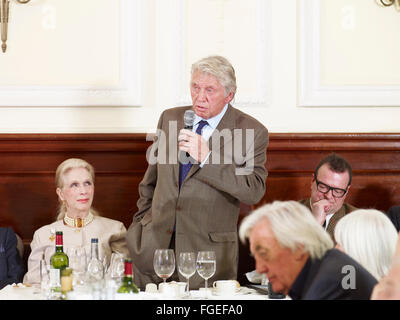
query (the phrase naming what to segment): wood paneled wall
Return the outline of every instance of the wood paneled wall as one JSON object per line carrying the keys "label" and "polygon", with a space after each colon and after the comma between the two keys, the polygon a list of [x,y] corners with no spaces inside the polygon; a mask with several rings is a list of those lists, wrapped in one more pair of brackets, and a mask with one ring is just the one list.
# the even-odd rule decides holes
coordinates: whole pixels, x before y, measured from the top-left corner
{"label": "wood paneled wall", "polygon": [[[146,151],[150,144],[145,134],[1,134],[0,139],[0,226],[12,226],[25,242],[25,260],[31,251],[29,247],[34,231],[38,228],[55,220],[58,204],[54,182],[55,170],[62,161],[71,157],[83,158],[92,164],[96,170],[95,196],[94,205],[105,216],[122,221],[126,227],[130,226],[138,197],[138,185],[142,178],[147,166]],[[321,158],[333,151],[345,157],[353,167],[353,181],[347,201],[358,207],[372,207],[385,211],[393,205],[400,204],[400,134],[318,134],[275,134],[271,133],[267,156],[267,168],[269,172],[266,194],[257,206],[242,206],[241,218],[254,208],[266,202],[277,200],[298,200],[309,196],[312,172]],[[247,246],[241,246],[240,253],[239,280],[243,279],[242,274],[254,268],[253,259],[249,257]]]}
{"label": "wood paneled wall", "polygon": [[146,141],[146,134],[132,134],[128,135],[108,134],[6,134],[0,136],[0,197],[1,201],[0,226],[12,226],[22,238],[25,246],[24,255],[26,260],[30,252],[30,244],[34,231],[43,225],[50,223],[55,220],[59,203],[55,191],[54,177],[57,166],[67,158],[76,157],[83,158],[93,165],[96,171],[94,206],[105,216],[122,221],[127,227],[130,225],[138,197],[138,185],[147,167],[145,154],[150,142]]}
{"label": "wood paneled wall", "polygon": [[346,200],[357,207],[372,207],[385,211],[394,204],[400,204],[400,134],[271,134],[271,141],[267,151],[268,157],[267,167],[269,171],[269,176],[267,182],[267,190],[262,203],[277,200],[301,199],[309,196],[312,176],[313,171],[321,159],[331,152],[335,152],[346,158],[353,168],[353,178],[350,190]]}

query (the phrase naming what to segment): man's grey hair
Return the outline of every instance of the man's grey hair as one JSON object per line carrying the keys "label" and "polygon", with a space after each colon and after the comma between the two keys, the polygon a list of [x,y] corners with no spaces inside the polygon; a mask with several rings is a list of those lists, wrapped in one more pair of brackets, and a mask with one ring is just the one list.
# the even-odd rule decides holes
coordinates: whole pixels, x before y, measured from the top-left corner
{"label": "man's grey hair", "polygon": [[262,220],[267,219],[278,243],[283,247],[288,248],[294,251],[302,247],[305,252],[309,253],[310,257],[314,259],[321,259],[328,249],[333,248],[333,241],[329,235],[316,220],[308,208],[296,201],[275,201],[271,204],[267,204],[259,208],[246,217],[245,217],[240,226],[239,233],[240,240],[244,243],[249,236],[254,226]]}
{"label": "man's grey hair", "polygon": [[192,64],[191,74],[193,75],[194,72],[197,71],[215,76],[219,82],[225,89],[225,96],[228,96],[232,91],[234,96],[237,88],[236,81],[235,70],[229,61],[225,58],[221,56],[209,56],[198,61]]}

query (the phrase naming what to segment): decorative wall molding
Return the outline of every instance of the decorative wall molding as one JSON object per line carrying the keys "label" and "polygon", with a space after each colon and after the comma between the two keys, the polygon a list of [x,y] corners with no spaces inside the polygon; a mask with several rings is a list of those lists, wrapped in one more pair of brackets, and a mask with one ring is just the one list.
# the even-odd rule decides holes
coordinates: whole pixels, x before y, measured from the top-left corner
{"label": "decorative wall molding", "polygon": [[300,0],[299,5],[299,81],[298,105],[301,107],[327,107],[366,106],[370,107],[377,106],[400,106],[400,86],[355,86],[345,85],[341,86],[327,85],[322,85],[320,77],[321,71],[321,45],[320,41],[321,35],[321,0]]}
{"label": "decorative wall molding", "polygon": [[23,107],[92,106],[143,106],[142,92],[141,47],[142,22],[141,18],[142,14],[141,0],[120,0],[120,66],[119,72],[121,76],[119,85],[111,87],[95,86],[0,86],[0,107]]}
{"label": "decorative wall molding", "polygon": [[[257,51],[255,54],[258,67],[255,74],[257,87],[256,94],[247,94],[238,88],[238,94],[235,96],[234,105],[238,107],[268,107],[271,102],[272,64],[272,35],[271,37],[272,23],[271,19],[272,13],[272,5],[271,0],[256,0],[257,14],[256,30],[254,32],[257,44]],[[174,70],[177,70],[175,79],[170,80],[177,84],[174,100],[176,105],[191,105],[191,100],[188,85],[190,80],[187,75],[191,65],[187,60],[185,53],[187,45],[186,38],[186,31],[188,30],[185,17],[187,6],[186,0],[175,0],[176,14],[177,18],[174,22],[176,32],[174,45],[175,53]]]}

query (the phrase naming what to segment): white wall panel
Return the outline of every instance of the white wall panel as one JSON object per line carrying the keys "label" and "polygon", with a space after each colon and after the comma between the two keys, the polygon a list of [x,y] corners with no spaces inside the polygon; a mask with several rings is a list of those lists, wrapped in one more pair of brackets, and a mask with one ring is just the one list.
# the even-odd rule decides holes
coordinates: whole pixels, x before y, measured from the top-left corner
{"label": "white wall panel", "polygon": [[10,12],[8,49],[6,53],[0,55],[0,106],[6,107],[47,106],[142,106],[141,43],[141,9],[139,0],[72,0],[66,1],[35,0],[23,5],[11,1]]}
{"label": "white wall panel", "polygon": [[[189,91],[190,73],[191,64],[201,58],[210,55],[222,55],[228,58],[234,66],[237,78],[238,88],[234,103],[240,107],[268,107],[270,103],[272,77],[271,58],[271,0],[204,0],[200,1],[190,0],[171,0],[167,2],[161,0],[157,1],[158,11],[157,21],[160,44],[158,52],[161,71],[164,67],[165,73],[159,75],[163,79],[160,85],[173,84],[166,92],[165,99],[171,105],[185,105],[191,103]],[[167,63],[167,57],[171,63]]]}
{"label": "white wall panel", "polygon": [[400,66],[398,59],[400,52],[400,44],[396,41],[393,31],[400,29],[400,15],[396,10],[390,11],[377,5],[374,1],[352,0],[301,0],[299,10],[299,64],[299,105],[316,107],[333,106],[400,106]]}
{"label": "white wall panel", "polygon": [[24,5],[11,1],[8,45],[7,54],[0,53],[0,133],[73,133],[154,132],[160,113],[167,108],[190,103],[189,89],[190,67],[193,62],[207,55],[218,54],[226,56],[233,64],[237,73],[238,91],[233,104],[261,121],[272,132],[400,132],[400,63],[400,44],[397,40],[400,27],[400,13],[393,8],[382,8],[373,0],[87,0],[32,0]]}

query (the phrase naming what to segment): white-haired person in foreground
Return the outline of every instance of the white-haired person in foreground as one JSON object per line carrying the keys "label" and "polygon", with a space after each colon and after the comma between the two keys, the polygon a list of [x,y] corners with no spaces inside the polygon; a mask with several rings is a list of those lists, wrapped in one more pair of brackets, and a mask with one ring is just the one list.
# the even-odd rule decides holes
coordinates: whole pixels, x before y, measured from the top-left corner
{"label": "white-haired person in foreground", "polygon": [[345,252],[364,267],[378,280],[387,274],[391,264],[395,252],[398,235],[395,227],[388,217],[383,213],[374,209],[359,209],[344,217],[337,223],[334,233],[336,242],[337,242],[336,248]]}
{"label": "white-haired person in foreground", "polygon": [[392,264],[388,272],[388,274],[380,279],[378,284],[374,288],[371,299],[374,300],[400,300],[400,237],[399,235],[396,248],[394,256],[392,260]]}
{"label": "white-haired person in foreground", "polygon": [[250,242],[250,250],[255,259],[257,272],[266,274],[275,292],[281,292],[288,295],[293,299],[369,299],[372,291],[377,281],[368,271],[357,262],[346,254],[333,248],[333,242],[330,237],[313,216],[308,208],[295,201],[276,201],[271,204],[266,204],[253,212],[243,220],[239,230],[240,238],[244,243],[247,237]]}

